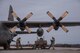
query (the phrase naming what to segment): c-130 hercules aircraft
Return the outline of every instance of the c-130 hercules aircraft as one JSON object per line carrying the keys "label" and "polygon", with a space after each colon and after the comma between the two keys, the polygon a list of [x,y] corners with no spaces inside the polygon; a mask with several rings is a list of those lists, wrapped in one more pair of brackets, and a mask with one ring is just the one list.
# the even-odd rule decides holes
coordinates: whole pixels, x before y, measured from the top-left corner
{"label": "c-130 hercules aircraft", "polygon": [[[41,21],[38,22],[38,21],[37,22],[35,21],[34,23],[33,21],[25,21],[29,18],[34,14],[31,12],[24,19],[21,20],[16,14],[13,10],[12,6],[10,5],[10,8],[9,8],[9,16],[8,16],[8,21],[0,21],[0,46],[3,46],[4,49],[9,49],[9,47],[12,40],[13,40],[14,37],[17,36],[17,34],[24,34],[27,33],[27,34],[31,34],[31,33],[37,33],[37,34],[39,37],[43,35],[44,32],[43,30],[42,27],[49,27],[49,29],[47,30],[47,32],[50,32],[52,29],[58,30],[59,27],[61,27],[65,32],[68,32],[68,30],[65,28],[65,26],[80,26],[80,22],[60,22],[69,13],[67,11],[66,12],[64,12],[64,14],[62,16],[60,16],[60,18],[58,20],[49,11],[47,13],[54,20],[54,22],[41,22]],[[38,28],[36,32],[33,32],[29,28]],[[20,28],[21,29],[21,31],[16,31],[16,28]],[[13,16],[16,17],[16,18],[18,21],[14,21],[14,19]],[[24,31],[26,29],[27,31]],[[64,26],[64,25],[66,25]],[[50,27],[49,26],[50,26]]]}

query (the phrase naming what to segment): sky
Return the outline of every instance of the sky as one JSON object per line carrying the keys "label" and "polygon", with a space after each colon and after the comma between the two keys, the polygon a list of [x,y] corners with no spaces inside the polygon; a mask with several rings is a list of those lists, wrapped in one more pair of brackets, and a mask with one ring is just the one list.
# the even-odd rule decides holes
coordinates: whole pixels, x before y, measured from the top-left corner
{"label": "sky", "polygon": [[[69,22],[67,21],[71,22],[75,21],[74,22],[80,21],[80,0],[0,0],[0,21],[5,21],[3,20],[7,21],[9,9],[9,7],[11,4],[14,10],[21,19],[23,19],[29,12],[33,12],[33,16],[26,21],[54,21],[45,13],[48,11],[50,11],[56,18],[57,20],[63,13],[63,12],[67,11],[70,13],[62,20],[60,21],[64,22],[62,21]],[[44,30],[44,36],[43,34],[44,39],[48,41],[48,44],[50,44],[50,40],[52,36],[55,37],[55,42],[56,44],[60,43],[65,44],[80,44],[80,34],[79,36],[80,32],[80,26],[75,26],[77,27],[65,27],[70,31],[67,33],[65,33],[60,27],[57,32],[56,30],[55,32],[54,28],[51,32],[47,33],[46,30],[49,28],[43,28]],[[24,35],[19,34],[18,36],[13,39],[15,40],[19,37],[21,37],[21,43],[23,44],[27,44],[27,43],[29,40],[31,44],[34,44],[34,42],[37,38],[38,37],[37,34],[22,34]],[[30,28],[33,30],[37,30],[37,28],[35,29]],[[12,42],[12,44],[15,44],[15,42]],[[17,21],[16,18],[15,21]]]}

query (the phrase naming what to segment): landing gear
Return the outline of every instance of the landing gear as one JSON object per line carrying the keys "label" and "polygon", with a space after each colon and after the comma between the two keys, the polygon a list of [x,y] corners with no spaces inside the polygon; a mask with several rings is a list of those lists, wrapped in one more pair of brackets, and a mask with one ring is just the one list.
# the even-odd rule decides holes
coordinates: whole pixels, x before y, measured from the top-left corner
{"label": "landing gear", "polygon": [[4,44],[3,49],[4,47],[4,50],[10,49],[10,44]]}

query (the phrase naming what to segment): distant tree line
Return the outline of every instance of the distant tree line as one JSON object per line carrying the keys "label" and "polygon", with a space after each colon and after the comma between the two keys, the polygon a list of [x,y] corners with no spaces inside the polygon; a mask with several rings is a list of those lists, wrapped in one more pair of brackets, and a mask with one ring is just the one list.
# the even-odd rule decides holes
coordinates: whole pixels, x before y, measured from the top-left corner
{"label": "distant tree line", "polygon": [[55,47],[69,47],[80,48],[80,44],[55,44]]}

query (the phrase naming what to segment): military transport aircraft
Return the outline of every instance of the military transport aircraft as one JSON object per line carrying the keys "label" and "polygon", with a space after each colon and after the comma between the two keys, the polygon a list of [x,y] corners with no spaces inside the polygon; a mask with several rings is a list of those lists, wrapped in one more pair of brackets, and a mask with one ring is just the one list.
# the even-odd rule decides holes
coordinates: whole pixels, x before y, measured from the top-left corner
{"label": "military transport aircraft", "polygon": [[[34,34],[38,32],[33,31],[32,32],[28,32],[28,31],[16,31],[17,26],[16,25],[13,25],[14,22],[13,22],[14,21],[13,15],[12,15],[13,9],[12,6],[10,5],[10,7],[9,7],[9,15],[8,15],[8,21],[0,21],[0,46],[3,46],[4,47],[4,49],[8,49],[12,40],[13,41],[13,38],[18,35],[17,34]],[[21,27],[24,27],[23,24],[19,26],[19,24],[18,25],[19,27],[20,27],[21,30],[23,30],[23,28],[21,28]],[[29,15],[27,16],[27,18],[24,18],[26,19],[29,18]],[[26,29],[29,28],[27,26],[25,27]],[[12,23],[12,25],[11,24]],[[23,20],[24,20],[24,19]],[[21,23],[20,24],[21,24]],[[13,25],[13,26],[12,26]]]}
{"label": "military transport aircraft", "polygon": [[[58,20],[48,10],[47,14],[54,20],[54,22],[42,22],[42,21],[39,21],[39,22],[37,21],[34,22],[34,21],[25,21],[29,18],[34,14],[31,12],[24,19],[21,20],[16,14],[13,10],[12,6],[10,5],[10,8],[9,8],[9,16],[8,16],[8,21],[0,21],[0,46],[3,46],[4,47],[4,49],[9,49],[9,47],[12,40],[13,40],[14,37],[18,34],[25,34],[26,32],[27,34],[31,34],[31,33],[37,33],[37,34],[39,37],[42,36],[44,32],[44,30],[42,29],[42,27],[49,27],[49,29],[47,30],[47,32],[50,32],[52,29],[58,30],[59,27],[61,27],[65,32],[68,32],[68,30],[64,27],[64,24],[65,26],[80,26],[80,22],[60,22],[69,13],[66,11],[66,12],[64,12],[64,14]],[[32,32],[29,28],[38,28],[36,32]],[[16,31],[16,28],[20,28],[21,29],[21,31]],[[18,21],[14,21],[14,18],[13,17],[16,17],[16,18]],[[24,31],[26,29],[27,31]],[[50,26],[50,27],[49,26]]]}

